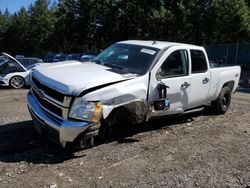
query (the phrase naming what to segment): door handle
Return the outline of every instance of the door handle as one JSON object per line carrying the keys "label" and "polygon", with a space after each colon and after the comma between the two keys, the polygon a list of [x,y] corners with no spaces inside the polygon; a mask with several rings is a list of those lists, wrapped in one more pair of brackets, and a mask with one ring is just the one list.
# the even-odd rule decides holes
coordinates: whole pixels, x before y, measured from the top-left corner
{"label": "door handle", "polygon": [[205,84],[209,82],[209,79],[207,77],[203,79],[203,84]]}
{"label": "door handle", "polygon": [[187,82],[184,82],[181,86],[181,87],[186,88],[190,87],[192,85]]}

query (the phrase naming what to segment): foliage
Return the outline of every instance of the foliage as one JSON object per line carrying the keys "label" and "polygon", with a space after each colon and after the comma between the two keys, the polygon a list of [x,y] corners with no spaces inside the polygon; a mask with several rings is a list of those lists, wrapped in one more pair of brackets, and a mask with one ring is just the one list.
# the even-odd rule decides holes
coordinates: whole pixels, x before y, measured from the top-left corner
{"label": "foliage", "polygon": [[6,51],[13,54],[36,55],[44,55],[48,53],[63,52],[67,53],[93,51],[104,48],[114,42],[122,40],[133,39],[161,40],[192,43],[196,44],[229,43],[235,42],[239,39],[248,41],[250,28],[249,1],[239,0],[61,0],[57,3],[49,0],[37,0],[34,4],[30,6],[28,10],[21,8],[20,11],[12,15],[6,9],[5,13],[0,12],[0,51]]}

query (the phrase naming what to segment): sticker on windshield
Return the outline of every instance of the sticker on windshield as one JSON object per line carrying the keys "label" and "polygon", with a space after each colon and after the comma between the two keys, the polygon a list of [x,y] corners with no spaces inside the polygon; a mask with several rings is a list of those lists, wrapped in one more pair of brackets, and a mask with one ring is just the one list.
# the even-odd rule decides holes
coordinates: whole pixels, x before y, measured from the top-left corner
{"label": "sticker on windshield", "polygon": [[143,48],[143,50],[142,48],[140,52],[145,53],[152,55],[153,55],[157,52],[156,51],[148,49]]}

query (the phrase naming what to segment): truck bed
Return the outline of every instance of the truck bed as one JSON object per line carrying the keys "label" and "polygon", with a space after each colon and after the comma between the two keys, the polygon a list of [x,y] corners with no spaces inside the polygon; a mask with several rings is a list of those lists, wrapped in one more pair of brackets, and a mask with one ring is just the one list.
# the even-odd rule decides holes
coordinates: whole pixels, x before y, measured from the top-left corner
{"label": "truck bed", "polygon": [[222,87],[223,87],[224,83],[226,83],[230,82],[232,85],[232,93],[233,91],[234,93],[238,86],[238,84],[234,84],[239,82],[241,69],[240,66],[231,66],[227,67],[221,67],[211,68],[210,71],[211,76],[209,77],[211,78],[209,94],[208,95],[208,100],[210,100],[211,101],[216,99],[219,95]]}

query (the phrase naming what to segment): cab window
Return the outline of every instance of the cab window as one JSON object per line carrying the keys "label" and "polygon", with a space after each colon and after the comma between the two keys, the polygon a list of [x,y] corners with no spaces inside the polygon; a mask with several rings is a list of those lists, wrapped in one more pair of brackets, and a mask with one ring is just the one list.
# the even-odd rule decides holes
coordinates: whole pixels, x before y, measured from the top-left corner
{"label": "cab window", "polygon": [[203,52],[199,50],[191,50],[191,54],[192,66],[192,74],[200,73],[204,73],[207,72],[208,68],[207,66],[207,62],[205,56]]}
{"label": "cab window", "polygon": [[159,71],[159,76],[164,78],[165,77],[169,77],[184,76],[188,75],[188,54],[186,50],[178,50],[169,55],[162,65]]}

